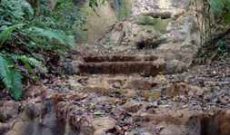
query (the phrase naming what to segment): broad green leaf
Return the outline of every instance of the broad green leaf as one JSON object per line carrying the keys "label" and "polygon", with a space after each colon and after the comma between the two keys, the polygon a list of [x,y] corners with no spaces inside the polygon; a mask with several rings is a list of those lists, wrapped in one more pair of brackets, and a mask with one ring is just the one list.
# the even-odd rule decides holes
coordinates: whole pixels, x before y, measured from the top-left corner
{"label": "broad green leaf", "polygon": [[70,45],[68,46],[73,47],[75,44],[75,40],[73,36],[69,35],[67,35],[62,31],[47,29],[45,29],[37,27],[32,27],[29,29],[29,33],[42,37],[46,38],[50,40],[55,40],[59,42],[64,45]]}
{"label": "broad green leaf", "polygon": [[11,95],[15,100],[19,100],[22,96],[22,91],[23,87],[22,82],[22,78],[21,74],[17,70],[12,68],[12,64],[10,64],[10,63],[7,59],[0,55],[0,79],[4,84],[5,86],[9,91]]}

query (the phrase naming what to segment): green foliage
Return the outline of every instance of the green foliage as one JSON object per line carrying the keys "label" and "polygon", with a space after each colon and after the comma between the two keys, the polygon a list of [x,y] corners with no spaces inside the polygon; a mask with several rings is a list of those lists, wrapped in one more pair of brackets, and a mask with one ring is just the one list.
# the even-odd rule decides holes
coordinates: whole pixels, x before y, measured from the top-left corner
{"label": "green foliage", "polygon": [[224,6],[223,0],[211,0],[209,1],[211,8],[212,12],[216,14],[221,14],[223,12]]}
{"label": "green foliage", "polygon": [[224,39],[223,39],[217,42],[217,51],[221,54],[227,53],[229,51],[228,48],[229,50],[228,45],[229,43]]}
{"label": "green foliage", "polygon": [[47,39],[48,41],[52,41],[54,40],[63,45],[66,45],[67,49],[69,47],[73,47],[75,43],[74,37],[71,35],[67,35],[62,31],[55,30],[49,29],[45,29],[37,27],[31,27],[28,29],[26,29],[27,34],[31,37],[31,39],[34,37],[38,38],[38,37]]}
{"label": "green foliage", "polygon": [[75,45],[75,39],[72,33],[70,32],[71,28],[67,29],[61,23],[68,24],[64,19],[60,19],[58,18],[64,11],[61,10],[60,13],[53,17],[51,12],[48,8],[47,1],[39,0],[42,5],[38,6],[41,7],[39,17],[35,12],[31,5],[25,0],[1,0],[0,3],[0,69],[0,81],[4,84],[5,88],[9,91],[12,97],[17,100],[21,99],[22,95],[23,87],[23,81],[29,80],[33,79],[42,74],[46,74],[48,71],[49,60],[60,55],[65,53]]}
{"label": "green foliage", "polygon": [[140,18],[139,16],[138,23],[141,25],[155,25],[156,23],[156,19],[149,16],[141,16]]}
{"label": "green foliage", "polygon": [[1,5],[0,3],[1,8],[0,11],[1,17],[8,20],[9,21],[16,21],[21,20],[26,18],[24,17],[32,17],[34,13],[34,12],[30,4],[24,0],[1,0]]}
{"label": "green foliage", "polygon": [[39,72],[43,73],[47,73],[47,69],[44,64],[40,61],[34,58],[35,57],[31,57],[24,55],[18,55],[20,56],[16,55],[14,55],[11,57],[15,60],[13,61],[20,61],[25,67],[29,73],[33,73],[33,69],[36,68],[38,71],[39,69]]}
{"label": "green foliage", "polygon": [[57,4],[53,12],[50,13],[50,16],[53,16],[55,20],[53,22],[57,25],[54,25],[59,27],[57,28],[63,30],[66,32],[72,35],[74,35],[75,40],[78,42],[85,38],[81,35],[84,35],[85,34],[83,28],[84,24],[85,26],[86,19],[86,15],[81,11],[81,7],[80,6],[76,6],[73,2],[73,0],[58,0],[57,3]]}
{"label": "green foliage", "polygon": [[[60,57],[75,45],[75,41],[77,33],[82,32],[82,27],[84,24],[85,18],[81,11],[80,7],[74,5],[73,0],[57,0],[57,3],[53,10],[49,6],[49,1],[45,0],[1,0],[0,3],[0,80],[4,85],[14,99],[18,100],[22,98],[23,82],[37,78],[41,75],[43,76],[47,73],[52,72],[49,68],[58,66],[52,64],[58,64]],[[90,4],[91,8],[95,8],[106,0],[90,0]]]}
{"label": "green foliage", "polygon": [[230,22],[230,0],[210,0],[208,1],[211,9],[211,12],[216,16],[214,17],[222,18],[225,24],[229,24]]}
{"label": "green foliage", "polygon": [[169,22],[169,19],[154,18],[150,16],[142,16],[138,18],[138,22],[137,23],[144,26],[148,26],[152,27],[156,30],[163,33],[164,32],[166,31],[166,28]]}
{"label": "green foliage", "polygon": [[90,0],[89,2],[89,6],[92,8],[98,7],[100,5],[105,3],[107,1],[105,0]]}
{"label": "green foliage", "polygon": [[13,31],[20,27],[21,26],[23,26],[21,24],[17,24],[12,26],[6,27],[5,26],[5,30],[3,27],[3,30],[0,34],[0,47],[7,41],[11,39],[12,37]]}
{"label": "green foliage", "polygon": [[22,82],[21,84],[22,77],[20,73],[21,72],[18,72],[15,68],[14,70],[14,65],[10,63],[10,61],[3,57],[1,53],[0,55],[0,78],[3,82],[5,85],[5,86],[10,92],[14,98],[14,99],[19,100],[21,98],[22,94]]}
{"label": "green foliage", "polygon": [[122,20],[128,17],[131,13],[131,6],[128,0],[115,0],[116,2],[116,4],[118,8],[118,19],[121,20]]}

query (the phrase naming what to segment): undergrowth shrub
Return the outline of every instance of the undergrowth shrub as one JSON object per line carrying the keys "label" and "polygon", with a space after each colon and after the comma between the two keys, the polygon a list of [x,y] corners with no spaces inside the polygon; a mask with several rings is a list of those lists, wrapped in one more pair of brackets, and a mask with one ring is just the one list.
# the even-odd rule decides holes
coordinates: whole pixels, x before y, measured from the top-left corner
{"label": "undergrowth shrub", "polygon": [[41,6],[40,14],[38,15],[34,12],[38,12],[26,0],[1,0],[0,3],[0,79],[1,81],[14,99],[17,100],[21,99],[23,92],[23,81],[32,80],[39,77],[40,75],[48,73],[48,69],[49,61],[55,56],[59,56],[64,53],[75,45],[75,39],[71,32],[61,27],[61,22],[57,19],[50,16],[52,12],[43,10],[41,8],[48,9],[45,4]]}
{"label": "undergrowth shrub", "polygon": [[228,23],[229,25],[230,21],[230,0],[208,0],[210,7],[211,11],[214,15],[216,17],[220,18],[225,22],[223,23]]}
{"label": "undergrowth shrub", "polygon": [[219,60],[224,59],[230,56],[230,45],[229,47],[230,42],[229,38],[230,34],[230,0],[202,0],[204,7],[204,11],[200,14],[202,14],[204,18],[202,24],[206,27],[203,34],[201,38],[203,39],[202,43],[202,47],[199,50],[197,54],[197,60],[195,60],[195,63],[204,63],[211,62],[214,60]]}
{"label": "undergrowth shrub", "polygon": [[[212,20],[213,25],[209,27],[220,27],[220,28],[222,32],[226,32],[226,34],[223,34],[222,37],[218,38],[218,39],[214,46],[217,52],[221,55],[226,53],[230,53],[229,40],[225,40],[229,37],[230,32],[227,31],[230,31],[230,0],[208,0],[208,1],[210,8],[210,15],[213,17],[210,17]],[[215,34],[217,31],[213,30],[211,34]]]}
{"label": "undergrowth shrub", "polygon": [[[66,54],[69,49],[73,48],[76,42],[76,33],[80,31],[81,26],[84,22],[84,17],[77,6],[75,5],[73,0],[58,0],[52,10],[49,6],[48,0],[1,0],[0,3],[0,83],[4,84],[5,88],[9,91],[10,95],[16,100],[21,100],[23,93],[23,82],[39,79],[39,77],[44,76],[53,71],[49,69],[55,70],[58,65],[60,58]],[[93,8],[105,0],[90,0],[90,6]]]}

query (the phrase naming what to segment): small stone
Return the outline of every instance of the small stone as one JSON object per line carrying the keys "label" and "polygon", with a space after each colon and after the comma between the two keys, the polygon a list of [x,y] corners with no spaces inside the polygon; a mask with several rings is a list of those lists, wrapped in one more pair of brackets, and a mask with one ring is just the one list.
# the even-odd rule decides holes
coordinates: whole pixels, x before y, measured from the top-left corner
{"label": "small stone", "polygon": [[119,81],[115,81],[112,85],[113,88],[120,89],[122,87],[122,83]]}
{"label": "small stone", "polygon": [[19,107],[20,106],[19,103],[12,101],[5,101],[0,109],[0,120],[3,122],[8,120],[8,119],[16,117],[18,115]]}
{"label": "small stone", "polygon": [[168,125],[164,127],[160,133],[160,135],[186,135],[186,127],[185,126],[175,125]]}
{"label": "small stone", "polygon": [[123,105],[123,107],[127,112],[132,113],[137,113],[141,108],[142,106],[143,105],[138,102],[134,101],[130,101],[126,103]]}
{"label": "small stone", "polygon": [[226,105],[230,104],[230,96],[226,95],[221,95],[218,99],[218,100],[221,104]]}
{"label": "small stone", "polygon": [[92,121],[93,128],[95,129],[94,135],[101,135],[105,134],[105,132],[109,130],[114,128],[116,124],[116,122],[113,118],[109,117],[99,117],[101,118],[97,118]]}

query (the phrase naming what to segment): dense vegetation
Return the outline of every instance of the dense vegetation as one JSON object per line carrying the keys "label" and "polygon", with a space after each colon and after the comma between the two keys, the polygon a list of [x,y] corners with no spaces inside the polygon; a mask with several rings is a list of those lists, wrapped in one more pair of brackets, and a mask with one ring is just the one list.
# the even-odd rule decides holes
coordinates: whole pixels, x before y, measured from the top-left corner
{"label": "dense vegetation", "polygon": [[220,17],[227,23],[229,23],[230,19],[230,14],[229,16],[230,8],[230,0],[209,0],[209,2],[212,13],[214,13],[215,16]]}
{"label": "dense vegetation", "polygon": [[201,44],[203,45],[202,49],[199,50],[198,57],[202,59],[198,59],[199,63],[201,62],[205,62],[220,59],[227,56],[228,57],[230,53],[230,49],[229,45],[230,41],[228,36],[230,32],[230,0],[202,0],[203,4],[203,8],[201,14],[202,14],[204,18],[203,17],[202,28],[203,26],[201,37]]}
{"label": "dense vegetation", "polygon": [[[0,5],[0,74],[0,78],[2,83],[14,99],[18,100],[22,98],[23,82],[27,82],[29,80],[35,80],[49,72],[49,67],[56,66],[54,62],[58,62],[61,56],[67,51],[75,45],[76,33],[80,31],[80,27],[84,21],[84,16],[80,13],[79,9],[72,0],[58,0],[54,7],[46,0],[1,0]],[[89,4],[93,7],[98,5],[98,1],[91,0]]]}

